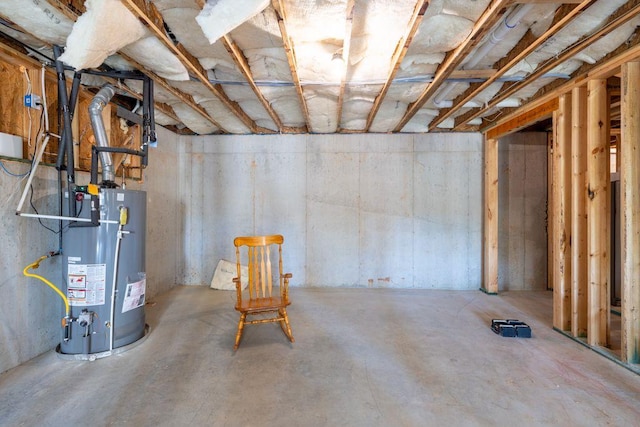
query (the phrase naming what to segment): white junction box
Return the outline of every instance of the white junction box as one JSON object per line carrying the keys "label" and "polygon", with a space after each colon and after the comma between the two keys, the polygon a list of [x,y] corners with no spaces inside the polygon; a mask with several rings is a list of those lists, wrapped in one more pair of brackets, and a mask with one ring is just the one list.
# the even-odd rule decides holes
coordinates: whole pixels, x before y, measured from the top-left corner
{"label": "white junction box", "polygon": [[23,153],[23,142],[22,137],[14,135],[4,133],[0,133],[0,155],[10,157],[22,159],[24,158]]}

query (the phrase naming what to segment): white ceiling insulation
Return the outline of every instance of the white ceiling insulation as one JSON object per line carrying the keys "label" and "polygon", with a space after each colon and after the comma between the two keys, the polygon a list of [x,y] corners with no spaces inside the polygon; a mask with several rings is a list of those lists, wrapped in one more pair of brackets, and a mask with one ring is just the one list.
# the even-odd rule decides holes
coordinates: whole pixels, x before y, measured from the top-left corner
{"label": "white ceiling insulation", "polygon": [[66,49],[59,59],[77,70],[99,67],[107,57],[124,47],[143,38],[146,34],[146,30],[143,24],[134,16],[119,1],[101,0],[87,0],[85,4],[86,12],[78,18],[66,40]]}
{"label": "white ceiling insulation", "polygon": [[[586,66],[596,64],[612,51],[636,42],[640,8],[632,1],[618,0],[574,1],[435,0],[64,0],[1,0],[0,5],[0,31],[5,37],[31,47],[28,53],[47,62],[54,44],[64,47],[63,62],[74,69],[99,68],[143,71],[155,80],[155,99],[169,115],[156,110],[158,123],[186,132],[248,134],[252,133],[419,132],[478,129],[494,120],[502,109],[520,106],[535,99],[541,88],[570,78]],[[531,75],[622,13],[631,13],[625,23],[607,33],[561,63],[554,63],[542,77],[530,79]],[[510,69],[498,69],[525,37],[528,43],[546,34],[560,18],[575,9],[581,11],[563,28],[553,30],[536,48]],[[516,83],[523,86],[500,102],[491,102]],[[83,85],[97,87],[103,80],[83,77]],[[126,80],[123,84],[140,94],[140,82]],[[475,88],[493,76],[482,91]]]}
{"label": "white ceiling insulation", "polygon": [[266,8],[269,4],[269,0],[216,0],[207,2],[196,18],[197,22],[210,43],[214,43],[220,38],[253,16]]}

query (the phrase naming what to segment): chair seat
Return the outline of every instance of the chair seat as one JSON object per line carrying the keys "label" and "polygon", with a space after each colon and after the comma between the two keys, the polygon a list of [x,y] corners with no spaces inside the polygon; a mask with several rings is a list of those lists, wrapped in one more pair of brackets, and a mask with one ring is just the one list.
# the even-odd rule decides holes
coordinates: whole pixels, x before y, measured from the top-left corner
{"label": "chair seat", "polygon": [[275,310],[291,305],[289,301],[284,302],[281,297],[277,296],[277,297],[260,298],[248,300],[243,300],[241,306],[235,306],[237,311],[250,313],[252,312],[269,311],[270,309]]}

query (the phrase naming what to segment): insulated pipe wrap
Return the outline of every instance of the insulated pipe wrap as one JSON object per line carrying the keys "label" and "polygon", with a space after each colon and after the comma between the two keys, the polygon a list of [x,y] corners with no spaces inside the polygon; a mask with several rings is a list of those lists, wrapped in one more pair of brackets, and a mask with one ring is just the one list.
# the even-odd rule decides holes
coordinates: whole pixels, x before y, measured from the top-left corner
{"label": "insulated pipe wrap", "polygon": [[[108,147],[109,144],[102,116],[102,112],[104,108],[115,94],[115,89],[110,84],[106,84],[98,92],[93,99],[88,109],[91,122],[97,146],[102,147]],[[115,181],[115,171],[113,170],[111,154],[108,152],[100,152],[100,158],[102,166],[102,176],[103,182],[107,181],[111,182]]]}

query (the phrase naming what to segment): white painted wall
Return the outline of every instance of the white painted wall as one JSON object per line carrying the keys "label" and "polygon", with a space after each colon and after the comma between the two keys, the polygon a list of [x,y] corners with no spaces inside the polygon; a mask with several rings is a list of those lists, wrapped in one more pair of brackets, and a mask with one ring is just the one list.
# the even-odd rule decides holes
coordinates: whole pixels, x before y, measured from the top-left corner
{"label": "white painted wall", "polygon": [[[0,170],[0,193],[1,207],[0,238],[2,242],[0,246],[0,373],[56,347],[60,339],[60,320],[63,314],[63,301],[48,287],[38,280],[24,277],[22,271],[24,267],[50,251],[56,251],[59,247],[57,235],[41,227],[35,219],[16,217],[15,212],[24,183]],[[128,188],[146,190],[148,197],[148,219],[146,252],[147,284],[147,295],[149,299],[168,290],[176,284],[180,260],[176,255],[174,246],[166,243],[179,241],[181,209],[178,193],[178,174],[177,161],[178,136],[158,127],[159,147],[151,151],[149,164],[143,183],[129,182]],[[57,171],[49,166],[41,166],[33,183],[35,193],[32,201],[40,213],[57,214]],[[57,285],[61,285],[61,273],[60,256],[44,260],[35,272]],[[2,160],[7,168],[16,173],[27,171],[29,164]],[[80,184],[88,182],[88,174],[79,174],[76,181]],[[57,230],[57,221],[45,221],[46,225]],[[29,211],[26,203],[22,211]]]}
{"label": "white painted wall", "polygon": [[285,268],[293,274],[292,286],[357,286],[453,289],[479,289],[481,273],[482,143],[481,134],[454,134],[394,135],[297,135],[185,137],[180,161],[182,181],[181,192],[184,209],[184,258],[183,283],[197,285],[210,283],[217,262],[221,259],[234,260],[233,238],[240,235],[280,233],[285,236]]}
{"label": "white painted wall", "polygon": [[519,133],[503,138],[499,142],[499,290],[545,290],[547,286],[547,234],[546,230],[547,186],[547,135],[543,133]]}

